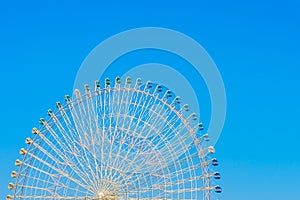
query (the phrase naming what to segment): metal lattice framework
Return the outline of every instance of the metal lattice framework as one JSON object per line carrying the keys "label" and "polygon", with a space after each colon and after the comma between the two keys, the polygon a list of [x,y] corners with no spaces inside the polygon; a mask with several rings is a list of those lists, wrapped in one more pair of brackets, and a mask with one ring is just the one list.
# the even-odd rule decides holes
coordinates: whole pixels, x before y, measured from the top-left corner
{"label": "metal lattice framework", "polygon": [[219,179],[220,173],[210,171],[210,165],[217,165],[217,160],[208,158],[215,151],[212,146],[203,148],[203,144],[208,138],[207,134],[203,134],[203,124],[199,123],[196,114],[190,113],[188,105],[181,105],[181,100],[165,87],[149,82],[143,84],[139,78],[134,85],[128,76],[124,85],[117,77],[115,83],[112,87],[109,79],[105,79],[105,86],[101,88],[99,82],[95,81],[95,89],[91,90],[86,84],[84,95],[76,89],[74,98],[65,95],[66,105],[62,106],[59,102],[56,103],[57,111],[48,110],[49,119],[40,118],[41,128],[33,128],[34,139],[26,138],[27,148],[23,148],[19,151],[23,158],[15,161],[18,171],[13,171],[11,175],[15,179],[15,183],[10,183],[8,187],[13,191],[13,195],[8,195],[6,199],[47,199],[90,200],[141,199],[200,199],[211,200],[211,189],[221,193],[221,187],[212,185],[212,178]]}

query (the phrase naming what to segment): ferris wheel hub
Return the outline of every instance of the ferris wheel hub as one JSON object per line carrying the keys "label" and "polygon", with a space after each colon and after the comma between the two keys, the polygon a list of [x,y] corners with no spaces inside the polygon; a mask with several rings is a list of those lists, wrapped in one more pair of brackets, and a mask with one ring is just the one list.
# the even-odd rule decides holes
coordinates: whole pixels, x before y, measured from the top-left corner
{"label": "ferris wheel hub", "polygon": [[99,192],[95,200],[116,200],[116,195],[107,191],[103,191]]}

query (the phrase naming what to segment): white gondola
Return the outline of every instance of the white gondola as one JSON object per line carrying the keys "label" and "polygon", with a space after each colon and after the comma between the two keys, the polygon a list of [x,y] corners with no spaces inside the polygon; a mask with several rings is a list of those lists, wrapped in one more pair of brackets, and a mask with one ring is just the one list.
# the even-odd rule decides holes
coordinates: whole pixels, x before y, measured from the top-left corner
{"label": "white gondola", "polygon": [[12,171],[11,174],[12,179],[13,178],[17,178],[17,172],[16,171]]}

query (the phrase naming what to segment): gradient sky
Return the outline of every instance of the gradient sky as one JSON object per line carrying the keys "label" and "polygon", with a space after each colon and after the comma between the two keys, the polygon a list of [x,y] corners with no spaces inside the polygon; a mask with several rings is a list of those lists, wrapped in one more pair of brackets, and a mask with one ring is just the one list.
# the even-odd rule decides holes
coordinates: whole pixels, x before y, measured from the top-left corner
{"label": "gradient sky", "polygon": [[10,180],[10,172],[15,169],[13,162],[18,156],[18,150],[25,145],[23,140],[31,135],[31,128],[38,125],[38,118],[46,116],[46,110],[54,107],[55,101],[63,99],[64,94],[71,93],[75,76],[82,61],[95,46],[108,37],[125,30],[138,27],[151,26],[170,28],[188,35],[196,40],[206,49],[217,65],[222,75],[226,88],[228,104],[227,118],[223,132],[216,146],[217,151],[216,155],[220,163],[218,170],[223,174],[220,183],[224,192],[218,196],[220,200],[281,200],[285,199],[294,200],[300,199],[300,155],[300,133],[299,129],[300,121],[300,72],[300,3],[295,0],[275,1],[180,1],[176,0],[168,1],[113,1],[109,3],[74,1],[52,1],[47,3],[28,1],[0,1],[0,66],[1,102],[2,108],[0,112],[0,200],[8,193],[7,185]]}

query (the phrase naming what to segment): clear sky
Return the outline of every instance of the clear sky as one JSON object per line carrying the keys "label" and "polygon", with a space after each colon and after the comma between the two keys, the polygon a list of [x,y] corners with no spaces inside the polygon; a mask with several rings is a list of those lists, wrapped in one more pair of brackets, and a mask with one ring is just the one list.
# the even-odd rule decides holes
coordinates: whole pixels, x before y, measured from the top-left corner
{"label": "clear sky", "polygon": [[228,104],[227,118],[223,132],[216,146],[220,166],[218,170],[223,174],[220,183],[223,188],[223,194],[219,195],[219,200],[261,200],[266,199],[279,200],[286,199],[295,200],[300,199],[300,155],[300,133],[299,129],[300,119],[300,78],[300,3],[292,0],[278,1],[180,1],[176,0],[168,1],[120,1],[111,0],[104,4],[99,1],[52,1],[47,3],[28,1],[0,1],[0,80],[1,88],[0,135],[0,200],[8,193],[7,184],[10,180],[10,172],[15,169],[14,161],[18,156],[18,150],[25,145],[23,140],[31,134],[31,128],[38,125],[38,118],[46,116],[46,109],[55,107],[55,101],[63,99],[64,94],[71,93],[75,76],[82,61],[95,46],[108,37],[122,31],[136,27],[155,26],[174,29],[186,34],[198,41],[209,53],[217,65],[222,75],[226,88]]}

